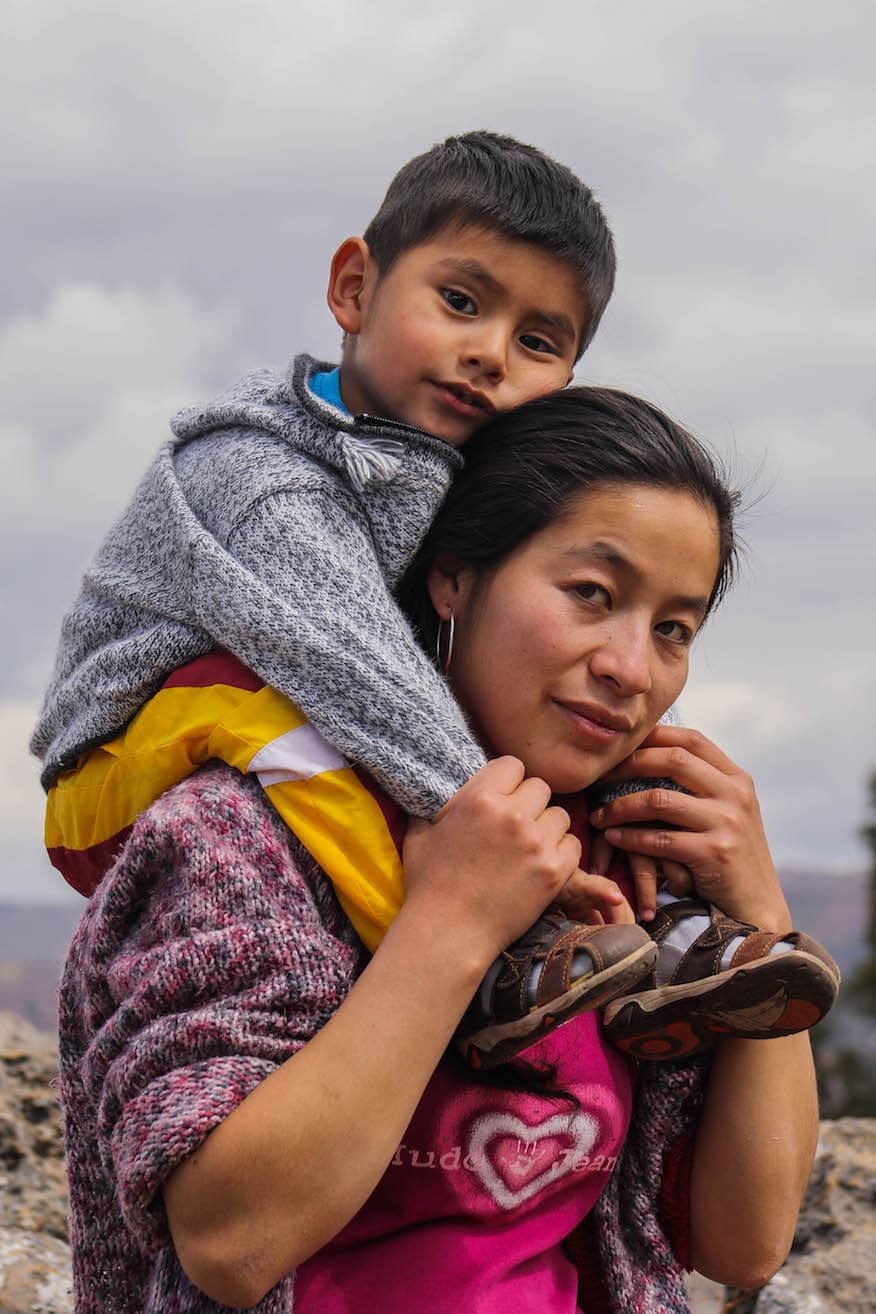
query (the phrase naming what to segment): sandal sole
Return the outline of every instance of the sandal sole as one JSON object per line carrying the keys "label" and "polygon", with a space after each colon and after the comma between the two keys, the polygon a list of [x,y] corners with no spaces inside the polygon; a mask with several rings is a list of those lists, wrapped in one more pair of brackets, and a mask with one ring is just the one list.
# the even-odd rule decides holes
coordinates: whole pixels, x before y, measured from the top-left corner
{"label": "sandal sole", "polygon": [[652,969],[657,957],[657,946],[651,941],[608,968],[580,979],[565,993],[510,1022],[493,1024],[467,1037],[461,1050],[470,1067],[480,1069],[496,1066],[520,1053],[522,1049],[546,1036],[571,1018],[600,1007],[628,991]]}
{"label": "sandal sole", "polygon": [[709,980],[661,987],[615,1001],[607,1008],[604,1020],[605,1031],[614,1046],[637,1058],[654,1061],[682,1058],[705,1049],[723,1036],[753,1039],[775,1039],[809,1029],[824,1017],[835,1001],[840,978],[819,959],[803,950],[793,950],[724,971]]}

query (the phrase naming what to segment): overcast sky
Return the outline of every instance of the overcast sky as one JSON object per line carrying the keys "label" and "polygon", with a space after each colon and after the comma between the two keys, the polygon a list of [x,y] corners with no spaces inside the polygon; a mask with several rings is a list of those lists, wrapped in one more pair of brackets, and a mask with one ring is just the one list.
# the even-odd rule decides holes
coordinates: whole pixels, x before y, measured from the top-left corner
{"label": "overcast sky", "polygon": [[681,711],[755,775],[777,861],[831,871],[861,864],[866,775],[876,766],[876,457],[873,359],[876,351],[876,94],[872,70],[876,8],[864,0],[659,0],[538,4],[448,1],[417,16],[399,0],[125,0],[6,0],[0,58],[4,216],[3,298],[0,307],[0,537],[3,651],[0,661],[0,898],[59,899],[66,891],[41,852],[42,798],[25,744],[50,670],[60,618],[95,547],[181,406],[203,399],[253,365],[282,365],[298,349],[336,358],[339,337],[323,301],[329,257],[345,235],[362,232],[399,164],[449,133],[483,127],[515,134],[562,159],[597,190],[616,234],[621,265],[617,291],[577,379],[628,388],[658,402],[733,460],[761,496],[744,521],[749,560],[736,592],[702,634]]}

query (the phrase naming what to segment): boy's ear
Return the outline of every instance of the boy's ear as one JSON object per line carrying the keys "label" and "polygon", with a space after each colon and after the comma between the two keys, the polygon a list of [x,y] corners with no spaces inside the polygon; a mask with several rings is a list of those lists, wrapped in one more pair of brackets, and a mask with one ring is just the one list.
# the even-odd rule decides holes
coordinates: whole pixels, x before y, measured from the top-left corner
{"label": "boy's ear", "polygon": [[363,238],[355,236],[346,239],[337,250],[332,260],[326,301],[339,326],[346,334],[359,334],[364,307],[377,278],[376,265]]}

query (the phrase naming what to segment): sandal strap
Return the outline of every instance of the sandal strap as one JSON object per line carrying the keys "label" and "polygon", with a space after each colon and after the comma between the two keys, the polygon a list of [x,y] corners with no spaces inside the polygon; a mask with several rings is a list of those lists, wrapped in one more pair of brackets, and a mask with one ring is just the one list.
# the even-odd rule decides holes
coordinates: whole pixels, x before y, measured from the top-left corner
{"label": "sandal strap", "polygon": [[767,956],[777,943],[789,940],[793,932],[785,934],[777,934],[761,931],[756,931],[747,936],[732,957],[730,966],[735,967]]}
{"label": "sandal strap", "polygon": [[630,936],[620,936],[621,927],[570,922],[564,915],[549,910],[529,931],[502,954],[504,964],[492,988],[492,1014],[500,1022],[529,1012],[527,996],[532,969],[537,962],[541,964],[533,1008],[549,1005],[566,994],[581,973],[575,971],[574,960],[579,951],[585,951],[592,961],[592,970],[587,976],[596,975],[641,947],[637,936],[647,943],[640,928],[629,927]]}
{"label": "sandal strap", "polygon": [[602,971],[606,964],[596,943],[589,943],[600,927],[587,925],[577,925],[552,945],[545,957],[537,988],[537,1005],[548,1003],[564,994],[570,989],[573,973],[573,961],[576,953],[584,949],[591,958],[594,972]]}
{"label": "sandal strap", "polygon": [[[684,917],[691,915],[709,917],[709,924],[685,951],[666,985],[687,984],[721,972],[721,960],[728,945],[741,935],[745,939],[737,954],[741,951],[753,935],[759,942],[764,934],[755,927],[728,917],[715,906],[696,899],[684,899],[672,904],[665,904],[657,911],[661,924],[655,937],[662,941]],[[753,957],[762,957],[768,950],[761,949],[753,953]],[[786,938],[779,935],[776,939]]]}

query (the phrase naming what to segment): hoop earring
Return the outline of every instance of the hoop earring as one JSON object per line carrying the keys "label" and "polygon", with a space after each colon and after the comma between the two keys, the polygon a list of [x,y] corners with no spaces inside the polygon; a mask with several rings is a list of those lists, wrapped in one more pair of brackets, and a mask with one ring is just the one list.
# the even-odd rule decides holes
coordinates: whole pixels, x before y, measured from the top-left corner
{"label": "hoop earring", "polygon": [[445,623],[443,618],[439,619],[438,632],[437,630],[435,656],[437,665],[445,674],[449,671],[452,657],[455,633],[455,623],[453,610],[450,606],[447,622],[448,630],[445,655],[442,660],[442,641]]}

